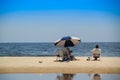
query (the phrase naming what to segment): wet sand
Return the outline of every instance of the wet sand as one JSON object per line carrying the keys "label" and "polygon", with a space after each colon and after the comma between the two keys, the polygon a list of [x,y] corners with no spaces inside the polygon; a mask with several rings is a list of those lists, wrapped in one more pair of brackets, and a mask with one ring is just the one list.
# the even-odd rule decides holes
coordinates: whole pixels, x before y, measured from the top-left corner
{"label": "wet sand", "polygon": [[75,61],[63,62],[60,62],[56,61],[56,57],[0,57],[0,73],[115,73],[120,74],[120,57],[101,57],[100,61],[93,61],[93,59],[90,61],[86,61],[87,57],[75,57],[79,60]]}

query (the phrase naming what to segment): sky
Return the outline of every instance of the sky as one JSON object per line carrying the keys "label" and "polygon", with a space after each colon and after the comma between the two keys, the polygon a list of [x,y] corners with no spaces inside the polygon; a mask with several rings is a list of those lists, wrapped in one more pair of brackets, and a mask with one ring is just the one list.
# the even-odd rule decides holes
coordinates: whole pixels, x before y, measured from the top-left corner
{"label": "sky", "polygon": [[0,42],[49,42],[53,42],[60,38],[64,36],[73,36],[78,37],[80,38],[82,42],[120,42],[119,32],[120,28],[120,5],[120,0],[0,0]]}

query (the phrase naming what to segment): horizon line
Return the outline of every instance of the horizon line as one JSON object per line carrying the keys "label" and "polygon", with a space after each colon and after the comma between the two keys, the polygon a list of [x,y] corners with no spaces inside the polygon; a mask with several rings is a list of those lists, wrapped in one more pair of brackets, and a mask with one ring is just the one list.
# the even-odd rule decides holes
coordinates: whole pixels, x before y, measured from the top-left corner
{"label": "horizon line", "polygon": [[[0,42],[1,43],[55,43],[53,42],[48,42],[50,41],[46,42],[36,42],[32,41],[34,42]],[[97,42],[93,41],[84,41],[80,43],[103,43],[107,41],[101,41]],[[112,43],[110,42],[119,43],[120,41],[108,41],[109,44],[109,42]]]}

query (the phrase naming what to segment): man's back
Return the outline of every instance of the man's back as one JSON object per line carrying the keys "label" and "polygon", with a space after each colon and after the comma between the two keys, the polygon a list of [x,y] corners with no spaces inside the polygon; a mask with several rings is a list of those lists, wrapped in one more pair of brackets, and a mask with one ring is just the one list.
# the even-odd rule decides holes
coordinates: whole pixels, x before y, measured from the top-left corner
{"label": "man's back", "polygon": [[101,49],[97,48],[94,48],[92,51],[92,52],[94,55],[101,54]]}

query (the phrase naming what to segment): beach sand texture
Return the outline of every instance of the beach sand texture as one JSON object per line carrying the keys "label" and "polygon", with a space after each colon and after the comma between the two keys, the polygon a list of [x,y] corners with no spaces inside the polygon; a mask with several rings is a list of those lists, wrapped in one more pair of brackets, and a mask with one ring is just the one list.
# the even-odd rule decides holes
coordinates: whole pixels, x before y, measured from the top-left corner
{"label": "beach sand texture", "polygon": [[86,61],[87,57],[75,57],[80,60],[75,61],[65,62],[56,62],[56,57],[0,57],[0,73],[115,73],[119,74],[120,72],[120,57],[101,57],[100,61]]}

